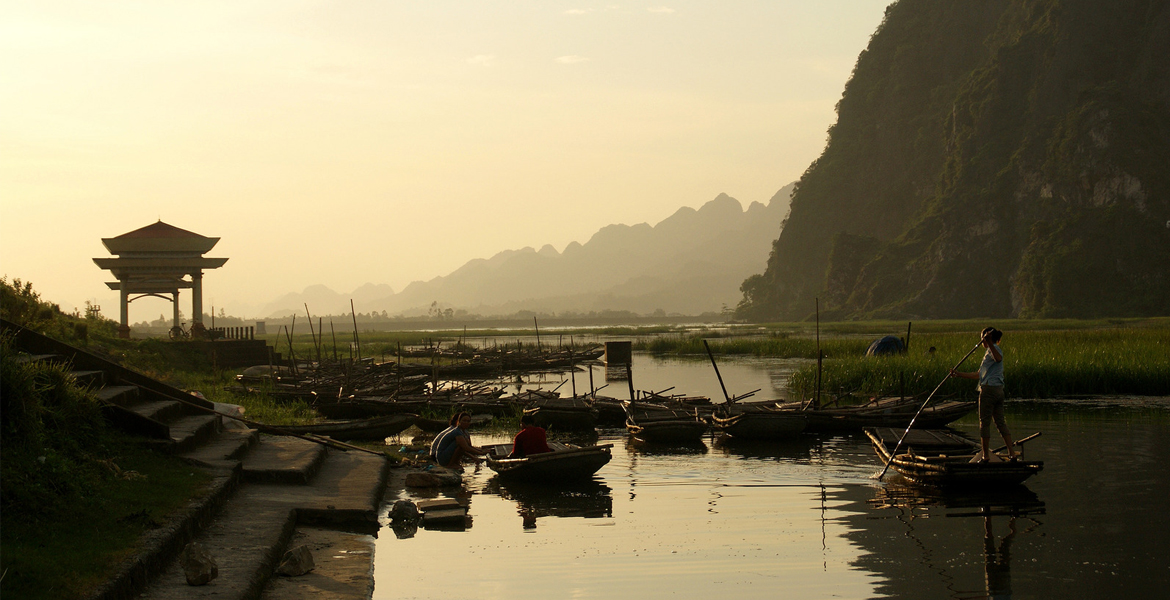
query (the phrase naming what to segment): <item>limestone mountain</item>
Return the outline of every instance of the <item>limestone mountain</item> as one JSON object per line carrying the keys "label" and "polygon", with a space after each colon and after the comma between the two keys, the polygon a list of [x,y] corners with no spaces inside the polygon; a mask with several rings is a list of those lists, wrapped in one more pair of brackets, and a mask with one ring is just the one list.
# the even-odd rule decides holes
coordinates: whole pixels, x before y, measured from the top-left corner
{"label": "limestone mountain", "polygon": [[[644,313],[657,311],[693,315],[736,306],[741,281],[764,266],[772,242],[779,233],[793,188],[791,184],[778,191],[766,205],[754,201],[746,210],[739,201],[723,193],[697,209],[684,207],[657,224],[609,225],[599,230],[585,243],[572,242],[559,252],[551,246],[503,251],[490,258],[472,260],[447,275],[411,283],[399,292],[359,298],[356,291],[353,295],[358,312],[387,311],[391,314],[426,314],[432,305],[486,315],[510,314],[523,310],[559,313],[622,310]],[[321,311],[333,306],[349,306],[341,294],[328,295],[314,285],[302,294],[290,294],[266,306],[264,314],[303,311],[303,299],[311,292],[321,300]]]}
{"label": "limestone mountain", "polygon": [[832,317],[1083,317],[1170,314],[1170,2],[1151,0],[956,0],[901,0],[891,5],[846,85],[827,147],[796,185],[786,226],[773,245],[766,270],[745,280],[738,315],[752,319],[799,319],[811,314],[818,296]]}

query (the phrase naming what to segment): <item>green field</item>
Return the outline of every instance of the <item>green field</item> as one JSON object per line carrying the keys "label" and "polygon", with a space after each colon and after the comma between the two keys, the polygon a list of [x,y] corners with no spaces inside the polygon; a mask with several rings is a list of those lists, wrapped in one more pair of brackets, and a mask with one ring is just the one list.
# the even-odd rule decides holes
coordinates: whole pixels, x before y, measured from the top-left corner
{"label": "green field", "polygon": [[[1146,319],[1085,321],[1071,320],[1001,320],[990,323],[1005,332],[1001,345],[1006,361],[1007,394],[1017,398],[1041,398],[1088,395],[1170,395],[1170,319]],[[933,389],[978,341],[978,333],[988,321],[925,321],[912,324],[909,351],[904,354],[881,357],[864,357],[867,346],[881,335],[906,336],[907,323],[859,322],[821,324],[820,346],[824,356],[821,390],[829,394],[879,395],[914,394]],[[714,353],[815,359],[817,350],[815,325],[802,323],[766,326],[748,334],[748,329],[732,330],[721,337],[694,335],[663,336],[637,344],[637,348],[654,353],[680,355],[705,353],[702,341],[707,338]],[[816,367],[811,365],[795,372],[788,382],[796,397],[810,397],[816,394]],[[968,380],[951,380],[944,385],[939,394],[973,395],[975,386]],[[980,349],[963,364],[961,370],[975,371],[983,354]]]}

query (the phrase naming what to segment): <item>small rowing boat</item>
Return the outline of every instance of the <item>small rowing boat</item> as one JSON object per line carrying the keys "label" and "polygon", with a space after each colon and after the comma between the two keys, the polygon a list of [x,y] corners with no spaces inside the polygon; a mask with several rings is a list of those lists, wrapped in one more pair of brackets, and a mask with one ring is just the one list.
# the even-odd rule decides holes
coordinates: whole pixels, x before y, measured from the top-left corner
{"label": "small rowing boat", "polygon": [[[904,431],[891,428],[869,428],[864,431],[870,439],[877,456],[892,467],[907,480],[916,484],[937,487],[968,487],[1001,488],[1016,486],[1043,469],[1043,461],[1005,461],[998,457],[989,462],[971,462],[978,451],[978,443],[948,430],[936,429],[912,430],[906,433],[899,454],[890,459],[892,453]],[[1020,444],[1036,436],[1031,436],[1016,443]]]}
{"label": "small rowing boat", "polygon": [[489,445],[483,448],[488,451],[486,460],[489,467],[502,478],[514,481],[523,481],[535,483],[547,483],[585,479],[589,479],[602,467],[610,461],[612,444],[608,444],[580,447],[554,442],[547,442],[552,452],[534,454],[521,458],[507,458],[512,450],[512,444],[503,444]]}

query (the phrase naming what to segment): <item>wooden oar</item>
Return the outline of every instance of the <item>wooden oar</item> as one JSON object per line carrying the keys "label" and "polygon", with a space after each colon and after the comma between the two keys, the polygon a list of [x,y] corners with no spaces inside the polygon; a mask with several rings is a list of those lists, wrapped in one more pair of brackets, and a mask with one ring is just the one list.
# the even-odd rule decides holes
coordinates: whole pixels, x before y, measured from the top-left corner
{"label": "wooden oar", "polygon": [[949,370],[944,378],[939,384],[931,393],[923,404],[919,408],[909,423],[891,454],[878,478],[880,480],[888,470],[905,438],[908,434],[920,414],[938,391],[950,377],[950,372],[958,369],[982,344],[982,338],[953,368]]}

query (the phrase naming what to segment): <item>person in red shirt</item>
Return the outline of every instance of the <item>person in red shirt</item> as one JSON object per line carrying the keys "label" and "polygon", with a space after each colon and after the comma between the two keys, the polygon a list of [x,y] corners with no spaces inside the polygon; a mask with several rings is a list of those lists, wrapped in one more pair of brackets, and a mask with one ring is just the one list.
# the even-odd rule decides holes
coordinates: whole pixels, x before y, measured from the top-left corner
{"label": "person in red shirt", "polygon": [[522,429],[514,438],[513,449],[508,458],[523,458],[535,454],[552,452],[551,448],[547,445],[545,429],[536,426],[534,417],[528,413],[521,417],[520,422]]}

